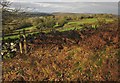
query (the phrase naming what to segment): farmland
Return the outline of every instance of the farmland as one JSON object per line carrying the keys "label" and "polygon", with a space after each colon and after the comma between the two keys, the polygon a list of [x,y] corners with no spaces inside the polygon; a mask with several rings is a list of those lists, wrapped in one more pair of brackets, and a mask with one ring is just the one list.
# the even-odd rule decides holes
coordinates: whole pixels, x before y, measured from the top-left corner
{"label": "farmland", "polygon": [[[27,23],[24,25],[17,25],[11,29],[10,30],[12,31],[7,30],[5,33],[4,42],[7,43],[11,40],[11,42],[15,42],[19,40],[20,35],[23,35],[23,31],[25,31],[26,38],[27,44],[27,53],[20,53],[19,42],[16,45],[17,50],[13,53],[6,53],[2,56],[3,60],[3,81],[82,81],[120,81],[119,76],[119,60],[120,56],[118,37],[118,21],[117,16],[109,14],[75,14],[53,13],[53,15],[49,16],[25,17],[27,18],[21,19],[17,19],[22,23]],[[3,51],[5,50],[7,49],[3,49]]]}
{"label": "farmland", "polygon": [[[84,26],[81,25],[89,24],[93,25],[98,22],[98,18],[92,18],[88,19],[84,19],[79,21],[71,21],[65,24],[66,25],[62,26],[66,28],[58,28],[60,29],[56,28],[53,30],[61,31],[65,31],[74,30],[74,28],[78,29],[82,29]],[[18,38],[18,32],[21,31],[25,30],[29,32],[29,33],[33,33],[35,32],[33,31],[38,32],[38,30],[36,30],[36,25],[29,27],[25,27],[21,29],[14,30],[11,35],[5,37],[5,39],[12,38],[10,39]],[[114,21],[114,19],[108,18],[101,18],[99,19],[103,19],[108,23],[112,23],[110,22]],[[47,33],[51,31],[48,29],[43,29],[44,31],[43,32]],[[55,25],[52,27],[57,26],[59,25]],[[52,28],[51,27],[51,29],[52,29]],[[15,35],[14,36],[14,34],[15,34]]]}

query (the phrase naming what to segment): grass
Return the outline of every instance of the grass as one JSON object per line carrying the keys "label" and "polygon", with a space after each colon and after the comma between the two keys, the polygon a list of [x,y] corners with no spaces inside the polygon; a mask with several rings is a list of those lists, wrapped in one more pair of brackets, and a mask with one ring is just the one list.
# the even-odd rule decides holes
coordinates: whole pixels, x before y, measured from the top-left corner
{"label": "grass", "polygon": [[[77,24],[75,25],[86,24],[92,24],[97,22],[99,21],[95,18],[91,18],[93,19],[84,19],[80,21],[78,21],[68,22],[68,25],[74,25]],[[105,19],[107,23],[108,22],[112,22],[114,20],[112,19]]]}
{"label": "grass", "polygon": [[26,30],[32,30],[36,29],[36,26],[31,26],[33,27],[28,27],[21,29],[15,30],[15,32],[23,31],[23,29]]}
{"label": "grass", "polygon": [[[91,18],[91,19],[84,19],[80,21],[69,22],[66,25],[71,25],[69,26],[68,27],[67,26],[62,28],[57,28],[55,30],[59,31],[59,32],[70,31],[70,30],[74,30],[76,28],[78,30],[82,29],[83,27],[82,26],[78,26],[82,24],[92,24],[97,22],[97,19],[96,18]],[[7,40],[9,37],[10,39],[16,39],[19,38],[18,32],[20,31],[21,32],[23,31],[23,29],[27,31],[27,34],[26,35],[28,35],[28,34],[36,34],[36,33],[39,33],[39,31],[36,30],[36,26],[32,26],[32,27],[26,27],[27,28],[19,29],[14,31],[14,32],[12,33],[12,35],[9,35],[9,36],[5,36],[5,40]],[[47,30],[43,30],[43,32],[45,32],[45,33],[49,33],[51,30],[50,29],[47,29]],[[113,21],[113,19],[106,19],[106,22],[112,22]],[[58,25],[55,25],[56,28]],[[2,38],[0,38],[0,40],[2,40]],[[34,30],[36,30],[36,32]],[[70,27],[70,26],[72,26]],[[34,32],[33,32],[34,31]],[[15,35],[16,34],[16,35]]]}
{"label": "grass", "polygon": [[69,28],[62,28],[56,29],[61,32],[73,30],[76,28],[78,30],[82,29],[82,27],[73,27]]}
{"label": "grass", "polygon": [[[54,29],[61,32],[72,30],[73,30],[76,28],[74,27],[70,27],[72,28],[60,28]],[[9,37],[11,39],[15,39],[19,38],[19,34],[15,35],[5,36],[4,38],[6,41]],[[39,31],[37,32],[31,32],[26,34],[26,35],[31,34],[35,34],[39,33]],[[47,30],[43,30],[43,32],[48,33],[52,30],[48,29]],[[77,27],[76,29],[80,29],[83,27]],[[20,29],[20,31],[23,31],[23,29]],[[0,38],[1,41],[3,39],[1,38]],[[30,28],[29,27],[29,29],[30,29]],[[17,31],[18,31],[18,30],[17,29]]]}
{"label": "grass", "polygon": [[[5,36],[4,39],[7,40],[9,39],[7,38],[14,39],[18,39],[19,38],[19,34],[15,35]],[[28,36],[28,34],[32,34],[31,35],[39,33],[40,32],[30,32],[32,33],[27,33],[26,36]],[[1,41],[3,39],[1,38],[0,38]]]}
{"label": "grass", "polygon": [[78,21],[68,22],[69,25],[75,24],[79,25],[80,24],[84,24],[88,23],[86,24],[91,23],[97,22],[97,19],[95,18],[91,18],[93,19],[84,19],[80,21]]}
{"label": "grass", "polygon": [[[92,34],[92,36],[89,36],[83,40],[80,41],[80,44],[76,45],[72,44],[72,45],[68,43],[63,45],[63,49],[59,52],[57,48],[59,47],[56,44],[55,46],[51,44],[52,45],[46,45],[42,47],[41,45],[37,45],[37,46],[33,48],[38,48],[30,52],[29,56],[20,57],[22,56],[18,54],[16,54],[17,56],[12,59],[8,61],[9,60],[4,61],[3,65],[3,80],[6,81],[12,81],[20,76],[26,81],[36,81],[40,80],[41,81],[45,80],[52,81],[58,80],[56,81],[61,81],[62,79],[70,81],[75,81],[79,80],[79,81],[83,80],[84,81],[88,80],[93,81],[111,81],[111,80],[115,81],[119,80],[117,72],[118,73],[119,73],[117,68],[118,65],[117,60],[118,62],[118,57],[115,57],[120,55],[120,50],[118,53],[117,50],[119,49],[114,47],[118,45],[116,44],[112,45],[106,45],[108,44],[102,45],[103,46],[99,49],[95,51],[92,48],[94,48],[100,44],[100,42],[95,43],[95,45],[93,44],[95,40],[93,36],[94,36],[98,39],[100,35],[103,35],[107,32],[104,32],[100,34],[101,30],[96,29],[97,32],[97,30],[100,32],[96,33],[96,32]],[[73,27],[69,28],[58,28],[56,29],[60,31],[72,30],[75,28]],[[93,45],[93,47],[89,49],[90,45]],[[34,32],[30,34],[35,34],[38,32]],[[53,41],[53,42],[57,40],[56,37]],[[46,31],[43,32],[51,31],[50,30],[50,29]],[[113,37],[116,36],[114,33]],[[86,43],[91,43],[89,45],[87,44]],[[87,41],[90,40],[91,40],[91,42]],[[105,41],[103,40],[99,39],[102,41]],[[83,42],[81,41],[85,41],[85,43]],[[51,50],[51,46],[53,50]],[[108,33],[110,33],[109,30]],[[48,38],[49,39],[52,37]],[[47,42],[49,41],[48,39]],[[48,56],[51,55],[53,56]]]}

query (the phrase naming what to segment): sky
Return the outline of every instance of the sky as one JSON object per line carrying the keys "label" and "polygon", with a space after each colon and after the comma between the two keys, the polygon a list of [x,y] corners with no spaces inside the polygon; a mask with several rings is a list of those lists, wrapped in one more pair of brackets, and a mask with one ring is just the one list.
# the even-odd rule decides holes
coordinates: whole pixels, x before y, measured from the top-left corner
{"label": "sky", "polygon": [[8,0],[8,1],[21,2],[119,2],[120,0]]}
{"label": "sky", "polygon": [[86,0],[9,0],[7,1],[12,1],[11,9],[12,8],[20,9],[18,8],[20,8],[27,11],[32,12],[42,12],[46,13],[61,12],[77,13],[103,13],[118,14],[118,1],[120,0],[90,0],[92,1]]}

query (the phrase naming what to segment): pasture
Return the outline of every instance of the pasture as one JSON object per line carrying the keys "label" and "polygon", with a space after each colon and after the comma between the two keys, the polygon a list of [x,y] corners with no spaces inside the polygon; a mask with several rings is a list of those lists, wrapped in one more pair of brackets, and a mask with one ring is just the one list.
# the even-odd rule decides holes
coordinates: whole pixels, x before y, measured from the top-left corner
{"label": "pasture", "polygon": [[[67,23],[62,27],[58,28],[54,28],[54,30],[62,32],[63,31],[67,31],[77,29],[75,30],[79,30],[83,28],[85,24],[90,24],[91,26],[94,25],[98,25],[99,26],[97,18],[91,18],[89,19],[84,19],[80,21],[71,21]],[[15,39],[19,38],[19,34],[18,33],[23,31],[23,30],[27,31],[27,34],[25,35],[31,34],[35,34],[40,32],[36,29],[36,26],[32,26],[30,27],[25,27],[21,29],[13,30],[13,32],[9,34],[6,34],[5,39],[6,41],[9,37],[11,39]],[[59,26],[57,24],[52,27],[47,29],[45,29],[41,30],[46,33],[48,33],[52,30],[50,29],[53,29],[54,26]],[[107,19],[104,18],[102,19],[106,19],[104,20],[108,23],[110,23],[114,21],[114,19],[106,18]]]}

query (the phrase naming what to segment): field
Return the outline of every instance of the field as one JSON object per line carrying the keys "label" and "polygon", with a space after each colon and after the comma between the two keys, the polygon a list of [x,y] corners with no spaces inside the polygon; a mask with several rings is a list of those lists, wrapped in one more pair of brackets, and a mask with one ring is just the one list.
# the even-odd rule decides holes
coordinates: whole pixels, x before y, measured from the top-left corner
{"label": "field", "polygon": [[[56,16],[43,16],[38,20],[39,17],[32,17],[25,19],[25,22],[31,21],[32,25],[33,26],[29,26],[16,29],[12,30],[12,32],[8,33],[6,32],[4,39],[4,42],[8,43],[11,39],[11,42],[15,42],[19,40],[19,38],[20,34],[23,35],[22,31],[25,30],[26,39],[27,43],[27,53],[20,53],[19,41],[16,45],[17,51],[13,52],[8,51],[2,56],[3,58],[3,81],[82,81],[80,82],[89,81],[120,81],[119,75],[120,71],[119,70],[120,65],[119,67],[120,62],[119,61],[120,55],[118,37],[118,32],[119,34],[118,28],[117,17],[113,15],[102,14],[94,15],[82,15],[84,16],[78,14],[74,15],[70,14],[53,14]],[[3,49],[4,52],[7,49]],[[39,24],[35,23],[38,21]],[[55,23],[54,25],[54,21],[55,19]],[[42,24],[40,22],[44,22],[42,23]],[[46,24],[42,25],[44,23]],[[20,31],[21,33],[19,34]],[[24,50],[25,52],[25,47]]]}
{"label": "field", "polygon": [[[74,28],[78,29],[82,29],[83,27],[83,26],[79,26],[79,25],[89,24],[93,25],[91,24],[97,23],[98,20],[96,18],[92,18],[90,19],[84,19],[80,21],[75,21],[69,22],[65,25],[69,25],[71,26],[69,27],[67,26],[67,28],[63,28],[55,29],[56,30],[62,32],[60,31],[65,31],[74,30]],[[38,33],[37,31],[39,30],[36,30],[36,26],[32,26],[30,27],[26,27],[21,29],[15,30],[13,31],[11,35],[5,37],[5,39],[11,38],[12,39],[20,37],[17,35],[19,35],[18,32],[21,31],[25,30],[29,32],[27,33],[33,33],[31,34]],[[109,19],[103,18],[101,19],[105,19],[105,21],[109,23],[113,21],[113,19],[107,18]],[[48,29],[46,31],[46,28],[43,32],[47,33],[51,31]],[[70,27],[72,26],[73,24],[73,27]],[[53,25],[56,26],[58,25]],[[79,27],[77,27],[78,25]],[[34,31],[36,32],[33,32]]]}

